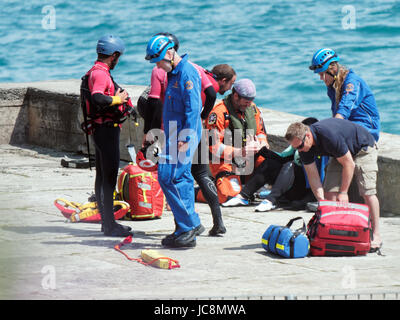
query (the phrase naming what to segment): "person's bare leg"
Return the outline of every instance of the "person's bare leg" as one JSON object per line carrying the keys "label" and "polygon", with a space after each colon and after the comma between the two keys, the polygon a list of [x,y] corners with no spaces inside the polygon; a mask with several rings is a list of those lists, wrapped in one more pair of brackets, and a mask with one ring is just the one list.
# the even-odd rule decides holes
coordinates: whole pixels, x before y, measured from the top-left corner
{"label": "person's bare leg", "polygon": [[372,233],[373,235],[371,243],[371,248],[376,248],[381,246],[382,242],[382,240],[380,234],[379,222],[380,214],[380,208],[379,201],[376,195],[365,195],[363,198],[370,209],[370,213],[372,225]]}

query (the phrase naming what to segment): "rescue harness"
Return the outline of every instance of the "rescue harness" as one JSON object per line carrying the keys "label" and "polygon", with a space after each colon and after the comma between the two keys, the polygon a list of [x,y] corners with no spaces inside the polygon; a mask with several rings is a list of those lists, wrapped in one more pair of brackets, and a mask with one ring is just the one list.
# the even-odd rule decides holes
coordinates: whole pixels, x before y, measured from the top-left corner
{"label": "rescue harness", "polygon": [[[62,198],[59,198],[54,201],[55,206],[59,209],[64,217],[68,219],[69,222],[100,222],[102,219],[96,202],[90,202],[82,204],[77,202],[71,201],[66,200]],[[130,206],[127,202],[115,200],[113,206],[115,220],[118,220],[124,217],[130,210]]]}
{"label": "rescue harness", "polygon": [[[112,127],[116,127],[123,123],[129,116],[132,116],[135,123],[137,126],[137,113],[132,104],[130,99],[125,103],[111,107],[101,107],[95,104],[93,101],[88,82],[90,74],[90,71],[81,78],[80,95],[80,99],[83,116],[83,121],[81,124],[81,128],[85,134],[86,138],[87,149],[89,160],[89,167],[91,171],[90,163],[91,159],[89,143],[89,135],[93,134],[95,126],[99,119],[101,124]],[[111,75],[110,76],[115,88],[120,88],[114,81]]]}

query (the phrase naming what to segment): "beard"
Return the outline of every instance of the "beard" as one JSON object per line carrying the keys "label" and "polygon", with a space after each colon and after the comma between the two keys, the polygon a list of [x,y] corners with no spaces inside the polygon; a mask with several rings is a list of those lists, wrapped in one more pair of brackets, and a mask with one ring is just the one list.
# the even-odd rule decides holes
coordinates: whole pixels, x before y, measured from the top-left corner
{"label": "beard", "polygon": [[119,60],[119,55],[115,57],[114,58],[111,62],[109,68],[110,66],[110,70],[113,70],[117,64]]}
{"label": "beard", "polygon": [[110,70],[113,70],[115,67],[117,63],[117,60],[113,60],[110,65]]}

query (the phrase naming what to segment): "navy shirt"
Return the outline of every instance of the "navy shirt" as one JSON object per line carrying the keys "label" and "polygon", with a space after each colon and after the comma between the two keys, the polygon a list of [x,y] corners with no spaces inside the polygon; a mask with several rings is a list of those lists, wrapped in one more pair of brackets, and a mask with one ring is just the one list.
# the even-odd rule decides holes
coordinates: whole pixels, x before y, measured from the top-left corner
{"label": "navy shirt", "polygon": [[313,163],[315,160],[315,156],[321,155],[324,156],[330,156],[337,158],[344,156],[349,150],[353,157],[363,148],[370,146],[373,147],[375,144],[375,139],[364,127],[348,120],[333,118],[328,118],[315,123],[310,126],[310,130],[313,136],[315,143],[308,152],[300,152],[300,158],[305,165]]}

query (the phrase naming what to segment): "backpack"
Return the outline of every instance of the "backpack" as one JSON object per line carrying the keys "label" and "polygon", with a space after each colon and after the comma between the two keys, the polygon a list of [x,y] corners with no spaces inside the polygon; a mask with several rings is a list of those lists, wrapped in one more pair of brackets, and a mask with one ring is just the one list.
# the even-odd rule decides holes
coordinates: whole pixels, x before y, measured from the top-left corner
{"label": "backpack", "polygon": [[141,94],[138,99],[137,104],[137,108],[138,112],[143,119],[145,119],[145,111],[148,107],[149,101],[148,102],[148,97],[151,87],[149,86],[147,86],[143,92]]}
{"label": "backpack", "polygon": [[121,173],[119,174],[117,184],[117,198],[130,204],[130,209],[125,218],[129,220],[161,218],[165,204],[165,198],[158,180],[158,176],[157,171],[146,171],[142,169],[137,165],[132,163],[124,167]]}

